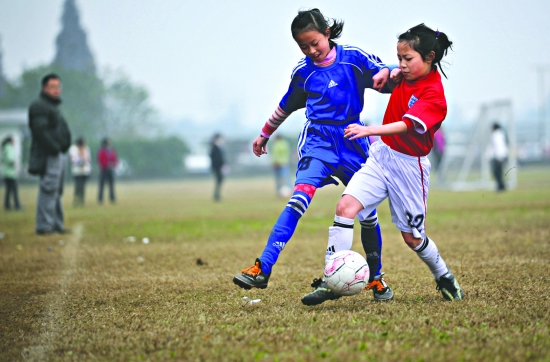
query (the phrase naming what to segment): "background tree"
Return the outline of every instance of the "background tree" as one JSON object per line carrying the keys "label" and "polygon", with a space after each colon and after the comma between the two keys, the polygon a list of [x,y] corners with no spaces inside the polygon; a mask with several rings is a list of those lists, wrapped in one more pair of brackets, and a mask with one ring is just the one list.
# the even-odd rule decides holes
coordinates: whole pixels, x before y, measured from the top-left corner
{"label": "background tree", "polygon": [[121,71],[115,71],[107,70],[103,76],[104,82],[104,87],[103,100],[105,107],[105,111],[102,126],[102,132],[112,138],[123,138],[142,137],[149,138],[157,136],[160,130],[158,123],[158,111],[150,104],[148,91],[143,87],[132,83],[128,76]]}
{"label": "background tree", "polygon": [[4,75],[3,68],[3,54],[1,45],[1,41],[2,39],[0,35],[0,99],[2,98],[5,92],[7,84],[7,82]]}
{"label": "background tree", "polygon": [[157,110],[150,104],[148,91],[142,86],[134,84],[127,75],[120,71],[114,71],[107,69],[98,75],[93,55],[88,46],[86,33],[80,24],[79,14],[74,0],[66,0],[64,4],[61,30],[56,39],[56,55],[50,65],[42,65],[24,70],[16,79],[10,82],[3,77],[2,66],[2,54],[0,46],[0,108],[26,108],[39,96],[42,76],[53,72],[60,76],[63,88],[60,108],[68,123],[74,138],[84,136],[93,149],[97,147],[104,136],[112,139],[121,157],[127,161],[135,176],[144,177],[162,177],[178,175],[183,172],[183,155],[189,151],[184,141],[175,137],[161,138]]}
{"label": "background tree", "polygon": [[70,127],[74,136],[80,135],[90,139],[100,138],[102,134],[100,127],[104,112],[102,99],[104,92],[103,82],[95,74],[73,70],[69,70],[56,66],[49,66],[43,65],[33,68],[24,70],[20,76],[13,82],[8,82],[3,96],[0,100],[0,108],[27,108],[40,94],[42,77],[51,72],[58,74],[61,78],[63,88],[60,108]]}
{"label": "background tree", "polygon": [[[189,149],[185,142],[176,137],[164,137],[160,138],[149,139],[139,138],[131,138],[114,140],[113,145],[120,159],[126,161],[129,168],[127,176],[138,178],[168,178],[182,176],[184,171],[183,166],[183,157],[189,153]],[[93,154],[97,154],[99,144],[92,146]]]}

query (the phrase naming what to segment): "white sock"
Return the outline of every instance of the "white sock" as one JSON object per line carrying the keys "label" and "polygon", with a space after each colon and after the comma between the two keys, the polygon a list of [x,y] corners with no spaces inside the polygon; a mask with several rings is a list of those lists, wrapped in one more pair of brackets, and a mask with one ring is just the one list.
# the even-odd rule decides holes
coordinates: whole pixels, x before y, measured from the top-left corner
{"label": "white sock", "polygon": [[334,222],[336,226],[329,227],[329,234],[327,250],[326,249],[325,263],[327,262],[330,256],[339,251],[344,250],[350,250],[352,246],[353,242],[353,229],[354,219],[350,219],[338,216],[335,216]]}
{"label": "white sock", "polygon": [[449,271],[444,260],[441,258],[436,245],[433,241],[426,236],[420,245],[413,249],[416,252],[420,259],[426,263],[430,269],[435,279],[437,280]]}

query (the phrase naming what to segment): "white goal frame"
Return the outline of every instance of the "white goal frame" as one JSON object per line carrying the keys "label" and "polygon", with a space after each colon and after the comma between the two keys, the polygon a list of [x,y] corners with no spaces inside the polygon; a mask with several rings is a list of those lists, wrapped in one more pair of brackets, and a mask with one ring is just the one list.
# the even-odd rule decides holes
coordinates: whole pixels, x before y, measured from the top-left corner
{"label": "white goal frame", "polygon": [[[504,128],[508,138],[509,155],[503,171],[507,189],[514,189],[517,185],[517,148],[515,124],[511,100],[499,100],[493,102],[482,104],[478,118],[472,128],[461,141],[448,143],[437,174],[437,182],[435,186],[456,191],[496,189],[496,182],[492,177],[489,153],[492,127],[492,123],[496,121]],[[451,141],[454,137],[449,137]]]}

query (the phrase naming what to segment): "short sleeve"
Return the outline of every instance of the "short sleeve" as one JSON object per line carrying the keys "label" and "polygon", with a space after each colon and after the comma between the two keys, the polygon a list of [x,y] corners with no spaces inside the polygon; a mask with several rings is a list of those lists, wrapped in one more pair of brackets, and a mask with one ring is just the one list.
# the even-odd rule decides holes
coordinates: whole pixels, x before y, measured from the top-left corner
{"label": "short sleeve", "polygon": [[343,50],[350,51],[355,51],[360,63],[361,69],[364,73],[368,71],[371,71],[373,75],[377,73],[382,69],[387,67],[378,56],[366,52],[360,48],[352,46],[346,45]]}
{"label": "short sleeve", "polygon": [[356,52],[357,57],[358,61],[361,71],[365,78],[365,88],[373,89],[373,84],[372,77],[380,71],[385,68],[389,68],[379,57],[373,54],[368,53],[361,49],[356,47],[348,46],[344,46],[344,49],[348,51],[351,50]]}
{"label": "short sleeve", "polygon": [[[291,82],[288,89],[287,93],[283,97],[278,106],[285,112],[290,114],[291,113],[306,106],[307,94],[304,89],[305,80],[299,71],[300,67],[300,63],[293,71],[291,77]],[[305,66],[305,61],[302,66]]]}
{"label": "short sleeve", "polygon": [[409,108],[403,117],[411,120],[411,125],[414,130],[420,134],[423,134],[430,129],[444,120],[447,112],[447,105],[443,94],[434,89],[430,89],[415,100],[413,99],[409,100]]}

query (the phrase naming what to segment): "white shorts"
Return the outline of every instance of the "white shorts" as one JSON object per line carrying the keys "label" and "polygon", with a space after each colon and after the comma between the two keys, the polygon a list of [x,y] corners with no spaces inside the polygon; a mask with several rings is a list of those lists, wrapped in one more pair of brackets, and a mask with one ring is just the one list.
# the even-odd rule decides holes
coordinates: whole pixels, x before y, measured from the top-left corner
{"label": "white shorts", "polygon": [[368,216],[385,198],[389,198],[389,204],[393,222],[400,231],[413,233],[416,238],[425,238],[425,222],[427,211],[427,201],[429,186],[429,174],[431,165],[427,157],[410,156],[393,150],[379,139],[370,147],[368,160],[360,170],[355,173],[343,193],[355,197],[364,207],[360,216]]}

